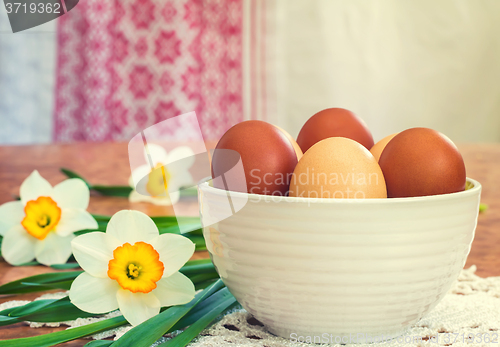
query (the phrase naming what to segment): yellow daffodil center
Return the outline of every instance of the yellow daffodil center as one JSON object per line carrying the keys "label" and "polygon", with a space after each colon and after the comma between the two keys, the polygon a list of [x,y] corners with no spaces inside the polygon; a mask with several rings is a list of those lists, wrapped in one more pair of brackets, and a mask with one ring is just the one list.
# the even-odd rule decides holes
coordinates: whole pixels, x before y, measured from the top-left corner
{"label": "yellow daffodil center", "polygon": [[156,283],[162,278],[164,270],[164,265],[159,259],[159,254],[151,245],[143,242],[137,242],[133,245],[126,243],[114,250],[113,254],[114,258],[108,262],[108,277],[117,281],[121,287],[134,293],[140,292],[145,293],[149,293],[157,287]]}
{"label": "yellow daffodil center", "polygon": [[151,171],[148,177],[148,181],[146,185],[146,189],[151,196],[156,197],[163,197],[167,196],[168,188],[168,184],[170,180],[171,176],[166,167],[163,164],[159,163]]}
{"label": "yellow daffodil center", "polygon": [[44,240],[46,238],[50,231],[54,230],[61,218],[61,210],[56,203],[49,197],[40,196],[35,200],[28,201],[25,207],[25,216],[21,223],[27,232],[34,237],[40,240]]}

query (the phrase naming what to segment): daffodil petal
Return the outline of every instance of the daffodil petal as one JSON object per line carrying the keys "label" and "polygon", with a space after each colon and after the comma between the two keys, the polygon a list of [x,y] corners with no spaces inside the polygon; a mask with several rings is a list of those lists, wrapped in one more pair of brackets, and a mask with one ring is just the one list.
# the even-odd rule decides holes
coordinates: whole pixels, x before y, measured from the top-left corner
{"label": "daffodil petal", "polygon": [[89,204],[89,196],[90,194],[89,189],[85,183],[80,179],[75,178],[73,179],[68,179],[54,186],[51,196],[61,209],[66,208],[73,208],[86,210]]}
{"label": "daffodil petal", "polygon": [[50,197],[52,192],[52,187],[49,182],[40,175],[37,170],[34,170],[24,181],[21,185],[20,190],[20,198],[24,205],[31,200],[36,200],[40,196],[46,196]]}
{"label": "daffodil petal", "polygon": [[106,233],[112,236],[123,244],[128,242],[132,245],[139,241],[148,242],[152,239],[158,237],[159,233],[158,228],[149,216],[141,212],[132,210],[122,210],[113,215],[108,224]]}
{"label": "daffodil petal", "polygon": [[19,225],[25,216],[24,207],[23,203],[20,201],[13,201],[5,203],[0,206],[0,236],[5,234],[9,229],[15,225]]}
{"label": "daffodil petal", "polygon": [[61,236],[67,236],[77,231],[83,230],[87,229],[94,230],[98,228],[98,224],[95,220],[90,213],[82,209],[66,208],[62,209],[61,218],[56,228],[56,232]]}
{"label": "daffodil petal", "polygon": [[[152,162],[155,167],[158,163],[165,163],[168,157],[167,154],[166,150],[161,146],[156,144],[151,143],[147,143],[147,149],[146,147],[144,153],[146,161],[149,165],[150,159],[151,158]],[[151,157],[148,157],[148,152]]]}
{"label": "daffodil petal", "polygon": [[165,196],[166,197],[154,197],[147,195],[143,195],[134,190],[130,193],[129,197],[129,201],[133,203],[141,202],[145,202],[154,204],[160,206],[170,206],[174,203],[176,203],[179,199],[180,193],[178,192],[170,194],[170,198]]}
{"label": "daffodil petal", "polygon": [[127,290],[120,289],[116,296],[120,311],[128,322],[134,326],[138,325],[159,313],[161,306],[160,302],[152,292],[146,294],[142,293],[133,293]]}
{"label": "daffodil petal", "polygon": [[168,277],[164,277],[156,283],[158,287],[153,292],[160,302],[162,307],[168,306],[185,304],[189,302],[194,298],[195,292],[195,287],[191,280],[186,276],[179,272],[176,272]]}
{"label": "daffodil petal", "polygon": [[132,174],[129,179],[129,185],[134,188],[138,185],[140,181],[149,175],[152,169],[149,165],[144,165],[137,167],[132,173]]}
{"label": "daffodil petal", "polygon": [[60,236],[56,233],[50,232],[45,239],[37,242],[35,246],[35,254],[36,260],[42,264],[49,266],[56,264],[63,264],[67,262],[72,253],[71,244],[72,239],[75,237],[73,234],[63,237]]}
{"label": "daffodil petal", "polygon": [[137,202],[150,202],[151,199],[153,199],[153,197],[146,195],[141,194],[135,190],[134,190],[130,193],[129,197],[129,201],[134,203]]}
{"label": "daffodil petal", "polygon": [[194,187],[193,179],[190,173],[189,172],[185,172],[181,174],[172,174],[173,177],[169,183],[169,193],[175,192],[179,191],[181,187],[186,186],[193,185]]}
{"label": "daffodil petal", "polygon": [[183,169],[183,171],[187,171],[194,164],[195,160],[195,155],[193,151],[190,147],[186,146],[180,146],[170,151],[166,159],[166,163],[170,163],[177,162],[174,166],[178,169]]}
{"label": "daffodil petal", "polygon": [[26,230],[20,225],[15,225],[4,234],[1,249],[3,258],[9,263],[13,265],[20,265],[32,261],[35,257],[35,246],[38,240],[26,232]]}
{"label": "daffodil petal", "polygon": [[113,311],[118,309],[117,292],[119,291],[120,287],[117,282],[108,278],[96,278],[84,272],[74,280],[71,286],[69,296],[72,303],[80,309],[86,312],[97,314],[101,314]]}
{"label": "daffodil petal", "polygon": [[172,275],[176,272],[190,259],[194,252],[195,248],[195,244],[190,240],[184,236],[173,234],[163,234],[153,239],[149,242],[160,255],[160,260],[164,265],[164,273],[163,277],[168,277]]}
{"label": "daffodil petal", "polygon": [[109,261],[113,258],[113,251],[122,244],[112,236],[101,232],[94,232],[79,236],[73,239],[71,243],[74,256],[79,264],[86,272],[95,277],[102,278],[108,278],[107,274]]}

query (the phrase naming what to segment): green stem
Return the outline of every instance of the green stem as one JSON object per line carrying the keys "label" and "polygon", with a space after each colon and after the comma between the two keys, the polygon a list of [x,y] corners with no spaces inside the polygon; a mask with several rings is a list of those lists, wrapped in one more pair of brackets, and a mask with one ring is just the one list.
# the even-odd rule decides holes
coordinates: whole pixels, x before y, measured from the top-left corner
{"label": "green stem", "polygon": [[225,287],[219,293],[225,294],[217,302],[209,306],[210,310],[193,323],[183,332],[172,339],[161,344],[158,346],[167,347],[185,347],[222,313],[233,306],[237,301]]}
{"label": "green stem", "polygon": [[205,299],[209,297],[224,287],[223,282],[219,280],[211,286],[207,288],[202,292],[196,295],[194,299],[190,303],[180,306],[176,306],[169,308],[161,313],[130,330],[117,341],[111,345],[115,347],[148,347],[155,342],[167,332],[183,317],[187,314],[197,305]]}
{"label": "green stem", "polygon": [[127,322],[123,316],[112,318],[93,323],[86,325],[44,335],[32,337],[0,341],[0,347],[48,347],[63,343],[111,329],[121,326],[127,323]]}

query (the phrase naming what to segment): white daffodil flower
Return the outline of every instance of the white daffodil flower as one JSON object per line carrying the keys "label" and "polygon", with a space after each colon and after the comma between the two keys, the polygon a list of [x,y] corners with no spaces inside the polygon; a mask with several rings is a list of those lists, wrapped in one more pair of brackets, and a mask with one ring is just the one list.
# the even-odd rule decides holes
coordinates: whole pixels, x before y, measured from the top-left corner
{"label": "white daffodil flower", "polygon": [[72,240],[73,254],[84,272],[75,279],[70,289],[70,299],[73,304],[82,310],[90,313],[101,314],[119,309],[128,322],[135,326],[159,313],[161,307],[183,304],[190,302],[194,298],[195,287],[189,278],[178,271],[190,259],[196,247],[189,239],[177,234],[166,234],[160,235],[157,227],[150,217],[139,211],[124,210],[117,213],[109,220],[106,233],[98,232],[81,235]]}
{"label": "white daffodil flower", "polygon": [[96,229],[98,225],[94,218],[86,210],[89,203],[89,189],[81,179],[69,179],[62,182],[53,187],[35,169],[20,187],[20,201],[8,202],[0,206],[0,233],[3,237],[1,250],[3,258],[12,265],[19,265],[36,259],[40,264],[49,265],[65,263],[72,254],[71,241],[75,236],[73,232],[85,229]]}
{"label": "white daffodil flower", "polygon": [[[134,202],[149,202],[158,205],[163,205],[168,206],[174,204],[179,200],[180,194],[179,189],[183,186],[191,184],[193,180],[189,172],[189,168],[193,165],[195,159],[193,150],[186,146],[177,147],[169,153],[161,146],[153,144],[148,144],[145,148],[144,153],[147,164],[139,166],[133,171],[128,184],[135,189],[129,194],[129,201]],[[166,194],[167,190],[170,193]]]}

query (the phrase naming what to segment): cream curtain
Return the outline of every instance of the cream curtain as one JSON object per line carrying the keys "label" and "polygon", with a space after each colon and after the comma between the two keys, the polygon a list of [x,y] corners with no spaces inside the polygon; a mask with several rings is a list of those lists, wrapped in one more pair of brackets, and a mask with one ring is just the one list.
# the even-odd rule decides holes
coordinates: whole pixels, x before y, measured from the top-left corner
{"label": "cream curtain", "polygon": [[0,6],[0,144],[46,143],[52,141],[53,115],[54,99],[53,90],[55,82],[56,22],[52,21],[37,27],[32,28],[22,32],[12,33],[5,7],[2,2]]}
{"label": "cream curtain", "polygon": [[[375,140],[410,127],[421,126],[434,128],[446,134],[456,142],[476,141],[487,142],[500,140],[500,0],[404,0],[265,0],[247,0],[248,13],[254,6],[253,18],[247,17],[246,51],[259,56],[257,65],[247,58],[247,75],[256,74],[253,85],[247,85],[246,112],[256,118],[266,119],[283,127],[295,137],[305,120],[315,112],[328,107],[343,107],[352,110],[365,120],[373,133]],[[249,101],[250,96],[257,100]]]}

